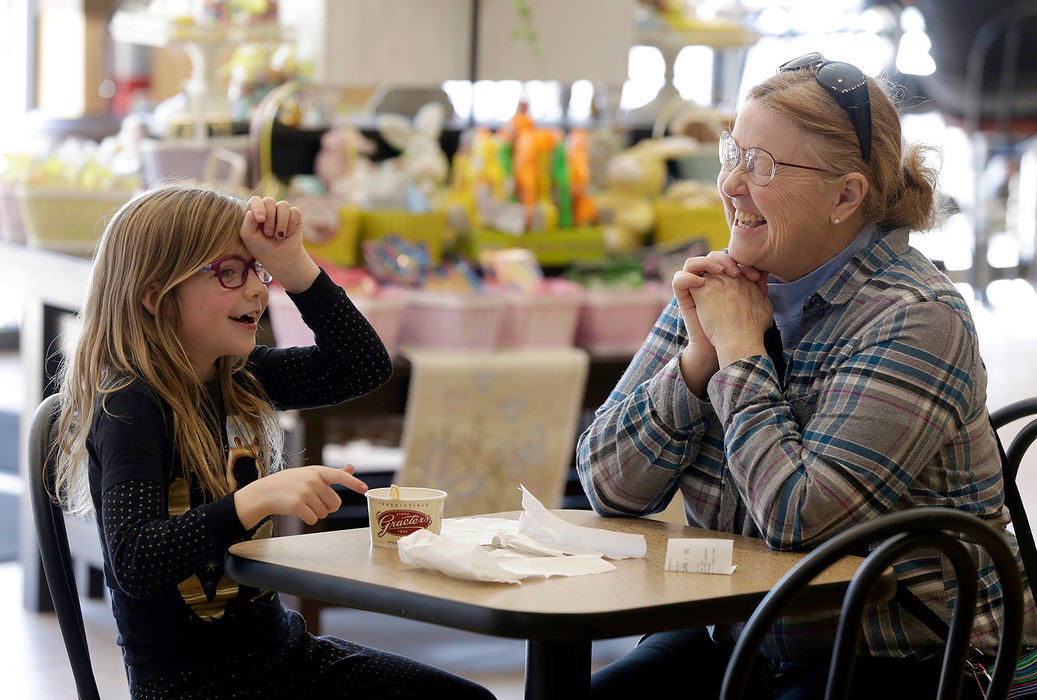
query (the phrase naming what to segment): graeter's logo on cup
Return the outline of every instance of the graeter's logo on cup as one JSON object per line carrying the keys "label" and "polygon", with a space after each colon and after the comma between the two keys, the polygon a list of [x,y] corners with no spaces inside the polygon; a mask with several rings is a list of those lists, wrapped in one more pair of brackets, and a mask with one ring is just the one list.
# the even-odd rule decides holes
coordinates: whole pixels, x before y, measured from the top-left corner
{"label": "graeter's logo on cup", "polygon": [[405,536],[419,529],[428,528],[432,525],[432,519],[430,515],[414,510],[401,510],[384,511],[378,515],[377,519],[379,531],[377,536],[382,537],[387,534],[399,537]]}

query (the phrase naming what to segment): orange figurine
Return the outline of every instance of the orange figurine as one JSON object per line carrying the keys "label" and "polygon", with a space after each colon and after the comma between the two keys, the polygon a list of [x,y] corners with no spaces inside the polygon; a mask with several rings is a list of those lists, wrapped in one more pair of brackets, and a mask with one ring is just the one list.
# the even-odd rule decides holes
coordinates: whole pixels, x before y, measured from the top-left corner
{"label": "orange figurine", "polygon": [[568,166],[568,178],[572,202],[573,222],[576,226],[586,225],[597,221],[597,208],[593,199],[588,192],[590,180],[590,163],[587,136],[587,132],[583,129],[573,129],[566,138],[566,154]]}

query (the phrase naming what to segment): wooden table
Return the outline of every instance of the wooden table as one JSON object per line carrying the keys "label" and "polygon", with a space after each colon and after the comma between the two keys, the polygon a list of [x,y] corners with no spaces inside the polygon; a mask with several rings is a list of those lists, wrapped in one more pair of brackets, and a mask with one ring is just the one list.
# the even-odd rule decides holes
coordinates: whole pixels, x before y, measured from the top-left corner
{"label": "wooden table", "polygon": [[[371,547],[369,528],[308,534],[239,543],[231,547],[226,558],[226,570],[234,580],[247,585],[276,590],[347,606],[494,636],[526,639],[526,698],[583,697],[588,693],[592,640],[747,620],[763,596],[804,554],[771,551],[761,540],[638,518],[604,518],[587,511],[565,510],[556,512],[572,523],[646,535],[648,545],[646,558],[616,561],[617,570],[605,574],[529,581],[517,585],[466,581],[402,564],[395,549]],[[734,562],[738,567],[732,576],[663,572],[668,537],[720,537],[734,540]],[[847,585],[863,559],[848,556],[816,580],[789,609],[790,613],[839,608]],[[894,583],[891,575],[881,596],[891,597]],[[518,518],[518,511],[493,516]]]}

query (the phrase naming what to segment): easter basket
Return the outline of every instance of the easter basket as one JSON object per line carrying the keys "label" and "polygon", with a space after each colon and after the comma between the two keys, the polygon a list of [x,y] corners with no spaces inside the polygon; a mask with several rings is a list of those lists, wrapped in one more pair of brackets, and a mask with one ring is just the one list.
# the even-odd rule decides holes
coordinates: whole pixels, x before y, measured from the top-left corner
{"label": "easter basket", "polygon": [[411,296],[404,311],[400,340],[401,345],[407,347],[459,350],[492,350],[497,347],[505,311],[505,299],[496,295],[424,291]]}
{"label": "easter basket", "polygon": [[476,229],[465,235],[462,244],[462,251],[473,259],[478,259],[480,253],[486,250],[496,250],[508,248],[523,248],[531,250],[540,264],[544,266],[562,266],[581,261],[599,261],[605,259],[606,251],[604,229],[598,226],[584,226],[544,231],[527,232],[519,235],[490,229]]}
{"label": "easter basket", "polygon": [[688,206],[682,203],[663,200],[657,200],[654,204],[656,222],[654,236],[655,243],[690,242],[697,239],[704,239],[710,250],[719,250],[727,248],[730,234],[726,221],[722,203],[699,206]]}
{"label": "easter basket", "polygon": [[[373,328],[389,354],[395,354],[397,350],[404,310],[407,302],[407,296],[398,294],[382,294],[377,296],[352,296],[351,299]],[[308,346],[314,343],[313,332],[305,324],[297,308],[282,288],[273,285],[270,290],[268,307],[272,332],[276,343],[279,347]]]}
{"label": "easter basket", "polygon": [[360,240],[372,240],[394,235],[415,243],[423,243],[427,246],[430,262],[435,265],[441,260],[445,239],[447,234],[446,215],[445,211],[435,211],[424,213],[416,213],[403,210],[362,210],[360,217]]}
{"label": "easter basket", "polygon": [[666,286],[647,282],[641,289],[617,289],[601,288],[589,290],[581,306],[575,334],[575,344],[596,356],[632,356],[639,349],[651,330],[661,311],[669,301]]}
{"label": "easter basket", "polygon": [[360,238],[361,212],[355,208],[346,206],[338,207],[338,228],[330,239],[323,241],[316,241],[309,238],[304,239],[304,248],[316,259],[330,262],[341,267],[350,267],[360,263],[360,252],[359,248]]}
{"label": "easter basket", "polygon": [[27,245],[86,257],[99,238],[107,222],[118,209],[133,196],[135,192],[122,190],[98,191],[21,185],[18,189],[18,195],[21,205]]}

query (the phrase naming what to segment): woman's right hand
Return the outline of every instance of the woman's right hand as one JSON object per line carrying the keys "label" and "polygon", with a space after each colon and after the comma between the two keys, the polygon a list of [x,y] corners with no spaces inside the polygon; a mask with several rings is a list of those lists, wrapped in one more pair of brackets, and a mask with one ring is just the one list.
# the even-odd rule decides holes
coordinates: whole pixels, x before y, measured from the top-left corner
{"label": "woman's right hand", "polygon": [[688,334],[688,346],[681,354],[680,367],[683,378],[691,391],[698,396],[704,396],[706,382],[720,368],[716,350],[701,326],[691,290],[701,287],[705,282],[705,276],[709,274],[725,274],[732,278],[743,276],[761,286],[761,290],[766,295],[766,275],[752,267],[740,265],[724,251],[713,251],[705,256],[688,258],[682,268],[673,275],[672,288]]}
{"label": "woman's right hand", "polygon": [[353,467],[335,468],[319,465],[301,467],[284,469],[251,482],[234,493],[234,500],[236,511],[243,526],[247,529],[252,528],[268,515],[288,515],[297,517],[311,526],[340,507],[341,499],[331,484],[340,484],[358,493],[364,494],[368,488],[365,483],[353,475]]}
{"label": "woman's right hand", "polygon": [[721,263],[706,256],[687,258],[682,269],[675,273],[672,282],[672,289],[688,335],[688,346],[680,353],[679,368],[686,385],[693,394],[700,397],[704,396],[707,382],[719,367],[716,352],[699,323],[695,302],[690,290],[701,286],[704,282],[704,274],[723,274],[724,268]]}
{"label": "woman's right hand", "polygon": [[725,270],[724,265],[720,262],[707,256],[687,258],[682,270],[675,272],[672,283],[672,288],[687,331],[689,342],[689,349],[703,351],[712,347],[698,320],[694,298],[689,290],[702,286],[704,282],[703,277],[707,274],[722,274]]}

